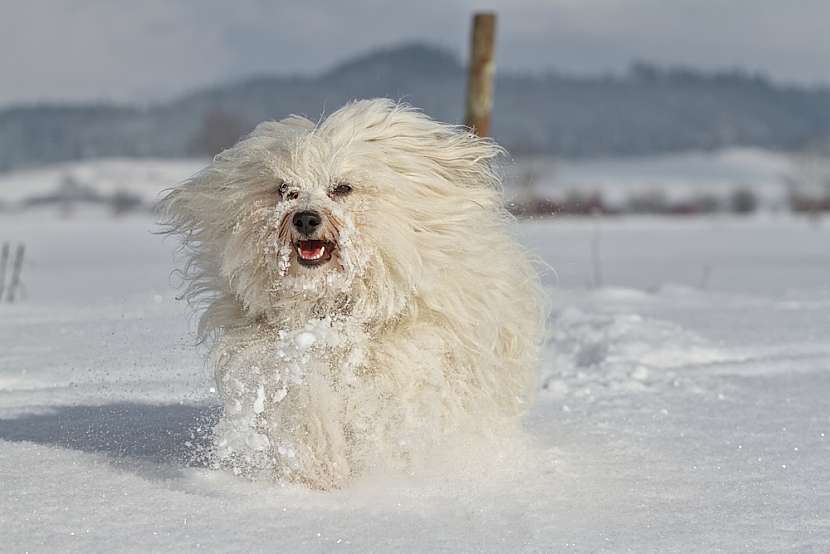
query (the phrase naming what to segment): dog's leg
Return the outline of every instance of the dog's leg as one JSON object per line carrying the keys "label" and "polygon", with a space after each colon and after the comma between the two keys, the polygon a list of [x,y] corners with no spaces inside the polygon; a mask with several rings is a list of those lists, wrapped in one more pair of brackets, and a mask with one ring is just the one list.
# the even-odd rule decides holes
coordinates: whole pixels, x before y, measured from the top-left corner
{"label": "dog's leg", "polygon": [[278,478],[305,484],[314,488],[328,490],[340,487],[351,476],[351,466],[349,458],[349,446],[344,429],[342,393],[337,392],[325,375],[312,374],[307,376],[303,383],[290,387],[285,397],[276,405],[276,409],[267,415],[268,435],[275,453],[275,473]]}
{"label": "dog's leg", "polygon": [[273,459],[270,442],[258,423],[265,388],[258,383],[257,374],[260,369],[234,363],[217,368],[217,383],[224,402],[224,413],[214,432],[214,441],[216,461],[217,465],[230,470],[239,475],[254,477],[259,473],[273,466]]}

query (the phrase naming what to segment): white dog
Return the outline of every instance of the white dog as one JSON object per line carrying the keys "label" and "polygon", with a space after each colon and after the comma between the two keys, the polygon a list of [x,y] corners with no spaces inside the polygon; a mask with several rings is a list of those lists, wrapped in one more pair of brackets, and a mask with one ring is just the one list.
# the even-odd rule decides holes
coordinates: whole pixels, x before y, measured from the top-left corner
{"label": "white dog", "polygon": [[509,217],[503,207],[500,180],[492,165],[502,149],[462,128],[439,123],[410,108],[386,99],[351,102],[318,124],[297,116],[258,125],[252,134],[216,157],[210,166],[172,190],[163,203],[170,231],[183,236],[188,297],[205,303],[198,332],[213,339],[211,352],[225,413],[216,430],[216,453],[221,465],[248,476],[266,475],[323,489],[335,488],[372,469],[403,467],[448,440],[464,436],[485,436],[511,428],[528,405],[535,381],[542,308],[538,278],[524,251],[508,236]]}

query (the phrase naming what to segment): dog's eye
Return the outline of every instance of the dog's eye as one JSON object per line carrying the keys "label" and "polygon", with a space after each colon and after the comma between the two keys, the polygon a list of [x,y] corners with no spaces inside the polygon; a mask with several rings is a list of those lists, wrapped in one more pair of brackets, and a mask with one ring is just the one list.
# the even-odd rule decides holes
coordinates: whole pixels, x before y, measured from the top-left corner
{"label": "dog's eye", "polygon": [[286,200],[294,200],[298,198],[299,194],[298,190],[292,190],[288,183],[282,182],[278,189],[280,195]]}
{"label": "dog's eye", "polygon": [[349,195],[353,190],[350,184],[344,183],[339,183],[329,191],[329,196],[333,198],[336,197],[341,197]]}

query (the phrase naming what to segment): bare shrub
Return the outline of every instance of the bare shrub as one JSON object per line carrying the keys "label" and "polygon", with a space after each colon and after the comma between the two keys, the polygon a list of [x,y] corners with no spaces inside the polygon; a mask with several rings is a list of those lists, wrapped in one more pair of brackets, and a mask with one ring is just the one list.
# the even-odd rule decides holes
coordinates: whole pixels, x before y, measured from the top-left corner
{"label": "bare shrub", "polygon": [[757,195],[750,189],[746,187],[742,187],[734,190],[729,197],[729,207],[731,212],[738,214],[750,214],[758,210],[759,201]]}
{"label": "bare shrub", "polygon": [[248,130],[249,126],[239,117],[221,110],[214,110],[207,113],[204,117],[201,126],[192,139],[190,145],[190,154],[201,156],[205,155],[213,157],[220,152],[236,143],[241,136]]}

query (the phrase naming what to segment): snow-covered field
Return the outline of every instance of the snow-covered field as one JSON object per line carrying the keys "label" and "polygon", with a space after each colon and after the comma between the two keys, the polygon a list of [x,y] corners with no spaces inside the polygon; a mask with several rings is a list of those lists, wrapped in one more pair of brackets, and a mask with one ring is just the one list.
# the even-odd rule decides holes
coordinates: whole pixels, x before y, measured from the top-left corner
{"label": "snow-covered field", "polygon": [[737,193],[750,194],[759,211],[789,211],[792,195],[814,200],[830,198],[830,160],[825,156],[786,153],[754,148],[728,148],[709,152],[687,152],[638,157],[608,158],[577,160],[558,160],[548,157],[519,159],[509,170],[516,195],[563,200],[574,194],[585,196],[594,194],[601,198],[606,208],[618,211],[631,211],[631,204],[644,201],[662,203],[667,206],[706,201],[714,202],[717,209],[724,211],[735,210],[730,205]]}
{"label": "snow-covered field", "polygon": [[[627,203],[647,201],[674,205],[708,199],[717,203],[721,211],[728,211],[730,199],[739,190],[751,194],[758,210],[768,212],[789,211],[792,193],[808,199],[830,199],[830,158],[819,156],[799,155],[753,148],[731,148],[713,152],[690,152],[642,157],[573,160],[544,157],[522,157],[506,165],[506,191],[508,199],[520,201],[529,197],[562,200],[575,193],[582,196],[598,194],[608,209],[626,211]],[[188,177],[206,164],[207,160],[105,159],[59,164],[47,167],[0,174],[0,210],[17,211],[29,205],[71,197],[111,203],[116,196],[128,196],[149,207],[156,202],[162,189]]]}
{"label": "snow-covered field", "polygon": [[59,164],[28,170],[21,170],[0,174],[0,207],[4,204],[12,208],[17,208],[25,202],[54,195],[69,183],[86,188],[101,196],[110,196],[117,193],[127,193],[136,196],[146,203],[152,203],[158,200],[160,191],[191,175],[206,165],[207,160],[197,159],[166,160],[150,159],[121,159],[117,158]]}
{"label": "snow-covered field", "polygon": [[65,220],[48,211],[32,211],[0,217],[0,241],[26,242],[28,261],[22,273],[27,298],[15,304],[0,304],[0,552],[45,552],[827,552],[830,547],[830,222],[777,217],[694,219],[553,220],[519,225],[521,239],[552,267],[545,276],[551,292],[551,338],[545,350],[537,403],[525,421],[526,439],[496,451],[453,453],[412,475],[373,476],[342,492],[320,493],[296,487],[248,482],[203,466],[215,414],[216,397],[192,333],[192,320],[170,283],[174,244],[156,235],[149,216],[116,218],[86,209]]}

